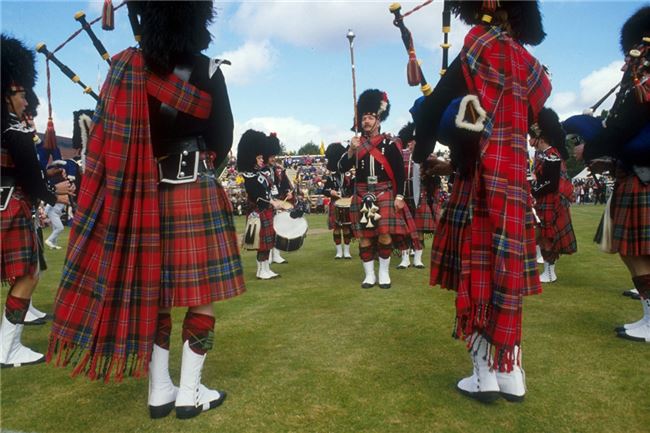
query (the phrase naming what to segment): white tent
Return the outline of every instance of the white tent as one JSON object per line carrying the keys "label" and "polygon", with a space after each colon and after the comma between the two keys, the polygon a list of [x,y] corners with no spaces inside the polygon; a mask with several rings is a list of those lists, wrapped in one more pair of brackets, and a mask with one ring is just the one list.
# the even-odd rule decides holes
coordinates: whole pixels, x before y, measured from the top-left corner
{"label": "white tent", "polygon": [[579,180],[583,180],[589,177],[591,174],[588,168],[586,166],[582,171],[572,178],[573,181]]}

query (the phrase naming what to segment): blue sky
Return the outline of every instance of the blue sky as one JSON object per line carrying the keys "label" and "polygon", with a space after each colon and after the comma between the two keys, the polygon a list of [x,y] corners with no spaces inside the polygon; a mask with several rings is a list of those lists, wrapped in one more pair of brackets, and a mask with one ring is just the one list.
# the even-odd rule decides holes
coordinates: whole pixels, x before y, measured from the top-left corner
{"label": "blue sky", "polygon": [[[308,141],[317,143],[349,140],[353,114],[349,43],[345,36],[350,28],[356,33],[354,49],[358,93],[367,88],[379,88],[388,92],[392,108],[382,130],[395,133],[409,120],[409,109],[420,90],[408,86],[405,78],[406,54],[388,8],[390,1],[290,1],[216,2],[217,17],[212,27],[213,43],[204,54],[232,60],[233,66],[223,66],[235,119],[235,146],[242,132],[251,127],[266,132],[275,131],[289,150],[296,150]],[[622,59],[619,43],[619,29],[628,17],[647,2],[635,1],[547,1],[540,2],[547,38],[541,45],[529,49],[551,70],[554,90],[548,104],[563,117],[580,112],[604,95],[620,79]],[[0,0],[1,30],[23,40],[31,47],[42,41],[52,50],[80,27],[73,17],[78,10],[85,10],[89,21],[100,15],[103,2]],[[417,52],[428,81],[435,84],[440,67],[441,17],[442,1],[436,1],[407,18],[406,23],[413,33]],[[94,108],[94,100],[81,92],[81,88],[69,81],[55,66],[51,64],[51,84],[55,126],[59,135],[70,136],[72,129],[72,111],[82,108]],[[60,60],[76,72],[85,83],[97,88],[107,72],[107,66],[94,49],[88,37],[83,33],[56,54]],[[107,33],[95,24],[94,30],[112,55],[134,43],[124,7],[115,12],[116,30]],[[38,54],[39,79],[36,90],[41,100],[37,125],[42,132],[47,120],[45,57]],[[451,59],[457,54],[467,28],[453,20],[451,38]],[[405,2],[402,11],[410,10],[420,2]],[[609,100],[600,108],[609,108]]]}

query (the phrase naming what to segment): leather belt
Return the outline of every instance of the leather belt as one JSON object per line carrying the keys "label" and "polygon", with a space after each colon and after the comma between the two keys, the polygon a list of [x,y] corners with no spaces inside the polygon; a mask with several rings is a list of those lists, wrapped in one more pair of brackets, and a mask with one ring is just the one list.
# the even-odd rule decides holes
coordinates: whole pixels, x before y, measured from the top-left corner
{"label": "leather belt", "polygon": [[201,152],[205,150],[205,143],[203,137],[199,136],[165,142],[163,147],[167,150],[172,150],[168,154],[157,159],[159,174],[159,180],[161,183],[178,184],[190,183],[196,181],[199,173],[206,173],[210,171],[204,159],[201,158]]}

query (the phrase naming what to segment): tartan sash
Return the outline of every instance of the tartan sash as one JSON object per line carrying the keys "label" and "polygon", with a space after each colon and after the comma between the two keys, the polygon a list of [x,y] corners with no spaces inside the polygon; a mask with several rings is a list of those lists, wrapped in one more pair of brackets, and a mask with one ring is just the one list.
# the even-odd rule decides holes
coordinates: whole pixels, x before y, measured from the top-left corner
{"label": "tartan sash", "polygon": [[147,70],[146,83],[146,87],[147,93],[157,99],[161,102],[170,106],[177,110],[201,119],[207,119],[211,112],[212,99],[210,94],[201,90],[173,74],[168,74],[164,79]]}

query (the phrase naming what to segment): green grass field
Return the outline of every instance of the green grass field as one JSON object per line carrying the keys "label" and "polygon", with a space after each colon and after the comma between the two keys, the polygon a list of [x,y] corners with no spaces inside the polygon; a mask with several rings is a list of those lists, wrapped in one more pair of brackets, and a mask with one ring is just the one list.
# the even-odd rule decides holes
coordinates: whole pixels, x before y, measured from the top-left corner
{"label": "green grass field", "polygon": [[[359,289],[363,271],[355,252],[355,260],[335,261],[333,243],[323,215],[308,216],[311,233],[300,251],[284,254],[290,264],[273,266],[283,277],[270,281],[255,280],[255,252],[243,252],[248,291],[243,296],[217,305],[215,347],[208,355],[202,382],[229,392],[225,405],[186,422],[171,416],[161,420],[149,420],[147,408],[147,380],[128,379],[120,383],[107,384],[69,377],[70,371],[45,365],[1,370],[1,424],[3,431],[42,432],[406,432],[548,432],[629,433],[650,431],[650,366],[650,345],[616,338],[613,327],[640,318],[641,304],[620,295],[632,283],[618,256],[601,254],[591,240],[603,206],[575,206],[572,212],[579,244],[578,254],[560,259],[557,265],[558,282],[544,286],[544,294],[525,299],[523,356],[528,388],[525,403],[515,404],[500,400],[488,406],[463,397],[454,389],[457,380],[471,373],[471,363],[462,343],[451,338],[455,294],[428,285],[428,270],[392,270],[393,289]],[[36,307],[51,312],[65,251],[47,251],[49,270],[45,272],[34,297]],[[180,357],[180,325],[184,312],[178,310],[173,317],[171,376],[178,381]],[[46,348],[49,325],[25,329],[23,343],[42,351]],[[243,218],[237,218],[238,228],[243,229]],[[8,289],[2,288],[2,302]],[[427,240],[427,257],[431,241]]]}

